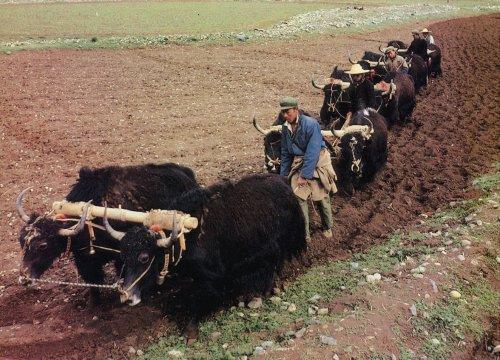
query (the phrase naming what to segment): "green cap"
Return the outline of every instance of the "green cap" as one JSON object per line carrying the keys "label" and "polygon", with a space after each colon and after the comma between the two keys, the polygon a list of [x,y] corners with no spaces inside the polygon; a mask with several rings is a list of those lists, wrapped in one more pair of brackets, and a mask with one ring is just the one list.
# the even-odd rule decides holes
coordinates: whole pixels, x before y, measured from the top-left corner
{"label": "green cap", "polygon": [[281,110],[289,110],[287,109],[298,107],[298,100],[292,97],[284,97],[280,102],[280,106]]}

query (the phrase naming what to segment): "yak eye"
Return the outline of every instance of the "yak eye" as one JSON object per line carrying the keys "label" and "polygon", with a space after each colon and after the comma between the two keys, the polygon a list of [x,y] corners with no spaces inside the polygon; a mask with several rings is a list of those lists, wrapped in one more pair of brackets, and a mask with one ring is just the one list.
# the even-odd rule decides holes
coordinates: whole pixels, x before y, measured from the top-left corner
{"label": "yak eye", "polygon": [[148,262],[149,260],[149,256],[148,254],[143,252],[139,254],[138,259],[139,262],[144,264]]}

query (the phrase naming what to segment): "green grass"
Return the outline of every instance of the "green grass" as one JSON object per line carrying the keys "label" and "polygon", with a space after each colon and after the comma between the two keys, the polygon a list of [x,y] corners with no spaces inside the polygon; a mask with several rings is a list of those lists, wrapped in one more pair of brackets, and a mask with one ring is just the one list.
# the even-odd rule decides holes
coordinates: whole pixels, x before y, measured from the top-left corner
{"label": "green grass", "polygon": [[248,1],[173,1],[171,2],[111,2],[89,3],[57,3],[35,4],[0,5],[0,41],[19,40],[43,36],[47,38],[68,37],[102,37],[134,35],[135,36],[181,34],[192,34],[239,31],[265,27],[298,14],[322,8],[330,8],[328,4],[315,2],[309,3],[296,3]]}
{"label": "green grass", "polygon": [[[0,0],[0,50],[8,54],[12,51],[57,48],[91,49],[96,48],[130,48],[162,45],[168,43],[190,44],[195,43],[233,43],[237,40],[234,34],[243,32],[254,41],[269,40],[269,36],[263,36],[257,29],[269,28],[296,15],[320,9],[339,9],[344,12],[347,4],[353,6],[352,2],[342,0],[326,1],[205,1],[111,2],[3,4]],[[453,7],[438,13],[431,12],[424,15],[417,11],[398,20],[380,19],[382,14],[375,14],[377,6],[415,4],[413,1],[380,0],[375,2],[367,1],[356,4],[365,6],[365,10],[349,15],[364,22],[360,24],[349,23],[346,27],[338,29],[331,26],[319,31],[329,33],[343,33],[369,30],[420,19],[431,19],[455,17],[494,11],[490,7],[477,10],[477,6],[499,5],[493,0],[472,1],[468,0],[455,1],[451,4],[444,0],[431,0],[430,5],[444,5]],[[270,38],[278,38],[299,36],[298,33],[285,35],[275,34]],[[300,35],[317,34],[301,27]],[[387,14],[393,13],[390,9]]]}

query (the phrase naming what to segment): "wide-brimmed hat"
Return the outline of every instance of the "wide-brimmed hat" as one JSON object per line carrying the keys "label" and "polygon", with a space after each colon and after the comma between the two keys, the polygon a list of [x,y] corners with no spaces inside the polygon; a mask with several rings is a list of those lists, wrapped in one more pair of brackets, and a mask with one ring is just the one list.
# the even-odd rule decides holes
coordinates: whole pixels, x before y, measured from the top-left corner
{"label": "wide-brimmed hat", "polygon": [[352,75],[356,75],[368,73],[371,70],[364,70],[360,64],[354,64],[350,67],[352,68],[348,71],[346,71],[347,74]]}
{"label": "wide-brimmed hat", "polygon": [[292,97],[288,97],[290,96],[283,98],[280,102],[280,108],[283,112],[283,110],[289,110],[287,109],[298,107],[298,100]]}
{"label": "wide-brimmed hat", "polygon": [[426,28],[425,28],[421,30],[421,33],[431,33],[431,31],[430,31]]}
{"label": "wide-brimmed hat", "polygon": [[383,47],[381,47],[380,50],[385,54],[389,53],[389,52],[393,51],[397,53],[398,51],[399,50],[395,47],[393,46],[389,46],[385,48]]}

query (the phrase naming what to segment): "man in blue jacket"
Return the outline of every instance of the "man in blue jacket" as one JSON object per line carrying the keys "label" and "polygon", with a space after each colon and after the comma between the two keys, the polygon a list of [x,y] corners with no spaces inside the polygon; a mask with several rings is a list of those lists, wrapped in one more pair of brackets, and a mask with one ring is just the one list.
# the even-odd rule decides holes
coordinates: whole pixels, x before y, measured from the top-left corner
{"label": "man in blue jacket", "polygon": [[285,121],[282,127],[281,158],[281,164],[280,175],[288,177],[291,183],[292,189],[298,200],[304,215],[306,228],[306,238],[310,240],[308,203],[310,197],[316,203],[320,213],[324,237],[332,238],[332,213],[330,199],[330,192],[336,192],[335,180],[336,176],[332,166],[329,152],[326,148],[318,121],[299,112],[297,99],[286,97],[280,102],[281,112]]}

